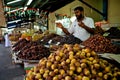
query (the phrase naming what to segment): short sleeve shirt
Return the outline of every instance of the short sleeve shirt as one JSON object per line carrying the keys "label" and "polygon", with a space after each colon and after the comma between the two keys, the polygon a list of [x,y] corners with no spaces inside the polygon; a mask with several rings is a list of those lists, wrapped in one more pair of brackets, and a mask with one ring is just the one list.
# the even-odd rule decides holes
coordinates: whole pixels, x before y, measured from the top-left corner
{"label": "short sleeve shirt", "polygon": [[[83,41],[87,40],[90,36],[91,35],[88,31],[83,28],[79,26],[77,20],[75,20],[68,29],[69,33],[74,35],[76,37]],[[86,17],[82,20],[83,23],[90,28],[96,28],[94,26],[94,22],[92,18]]]}

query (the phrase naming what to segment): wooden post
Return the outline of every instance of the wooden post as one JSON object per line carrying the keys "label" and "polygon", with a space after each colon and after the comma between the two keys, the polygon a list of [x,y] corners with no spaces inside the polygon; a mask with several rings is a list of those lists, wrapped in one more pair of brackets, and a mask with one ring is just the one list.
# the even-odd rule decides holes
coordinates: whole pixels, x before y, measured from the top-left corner
{"label": "wooden post", "polygon": [[0,27],[6,27],[5,15],[4,14],[3,6],[2,2],[3,4],[2,0],[0,0]]}

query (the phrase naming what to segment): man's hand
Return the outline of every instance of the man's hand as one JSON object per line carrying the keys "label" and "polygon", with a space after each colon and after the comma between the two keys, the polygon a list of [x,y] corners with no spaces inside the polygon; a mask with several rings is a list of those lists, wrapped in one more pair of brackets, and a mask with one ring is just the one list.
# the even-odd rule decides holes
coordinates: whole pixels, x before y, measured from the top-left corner
{"label": "man's hand", "polygon": [[70,34],[66,28],[64,28],[64,26],[60,23],[56,23],[56,26],[62,29],[63,32],[68,35]]}
{"label": "man's hand", "polygon": [[83,28],[85,27],[85,24],[82,22],[78,22],[78,25]]}
{"label": "man's hand", "polygon": [[78,25],[83,28],[87,30],[89,33],[94,34],[94,29],[90,28],[87,26],[82,22],[78,22]]}
{"label": "man's hand", "polygon": [[60,28],[63,28],[63,25],[60,23],[56,23],[56,26]]}

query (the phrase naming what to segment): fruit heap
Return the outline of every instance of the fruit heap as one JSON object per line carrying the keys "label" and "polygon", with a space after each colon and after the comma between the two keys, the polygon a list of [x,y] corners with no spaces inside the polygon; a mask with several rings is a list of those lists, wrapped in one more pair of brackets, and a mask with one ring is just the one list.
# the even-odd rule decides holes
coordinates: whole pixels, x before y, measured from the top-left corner
{"label": "fruit heap", "polygon": [[81,42],[81,40],[77,38],[72,35],[65,35],[64,37],[60,36],[59,36],[52,38],[52,42],[50,43],[54,44],[58,44],[56,43],[60,42],[60,45],[67,44],[77,44],[75,43],[80,44]]}
{"label": "fruit heap", "polygon": [[9,37],[10,41],[18,41],[21,36],[21,34],[17,33],[19,34],[15,33],[17,34],[10,34]]}
{"label": "fruit heap", "polygon": [[30,42],[25,39],[22,39],[18,41],[12,46],[13,51],[17,52],[18,51],[23,47],[29,43]]}
{"label": "fruit heap", "polygon": [[42,44],[47,44],[49,40],[59,35],[55,34],[56,33],[50,33],[52,34],[45,35],[41,40]]}
{"label": "fruit heap", "polygon": [[40,60],[38,65],[32,68],[31,69],[26,76],[26,80],[116,80],[120,78],[120,69],[109,63],[105,60],[99,58],[97,54],[93,51],[87,48],[84,49],[80,48],[78,44],[72,45],[64,44],[61,49],[59,49],[55,52],[51,54],[50,55],[48,58],[43,58]]}
{"label": "fruit heap", "polygon": [[107,37],[112,38],[120,38],[120,29],[117,27],[112,27],[107,31],[105,32],[110,33]]}
{"label": "fruit heap", "polygon": [[52,44],[57,44],[57,42],[59,42],[64,38],[61,36],[57,36],[53,38],[52,39],[51,45]]}
{"label": "fruit heap", "polygon": [[19,52],[20,53],[24,52],[24,50],[28,49],[32,46],[36,46],[40,44],[41,43],[39,43],[35,41],[30,41],[28,45],[27,43],[24,47],[23,46]]}
{"label": "fruit heap", "polygon": [[43,38],[44,36],[45,35],[41,34],[34,33],[32,36],[32,41],[36,41]]}
{"label": "fruit heap", "polygon": [[[44,44],[48,44],[48,42],[50,45],[53,44],[51,45],[56,44],[59,42],[61,43],[59,43],[60,45],[67,44],[77,44],[75,43],[80,44],[82,41],[81,40],[77,38],[72,35],[68,35],[62,36],[52,33],[50,34],[49,34],[43,37],[42,39],[38,40],[38,42]],[[51,43],[49,43],[49,42],[51,39]]]}
{"label": "fruit heap", "polygon": [[[44,57],[48,57],[50,54],[50,53],[49,49],[43,46],[44,45],[38,45],[34,44],[31,46],[29,46],[22,51],[21,50],[18,54],[18,57],[25,60],[39,60]],[[29,47],[29,48],[28,49],[28,47]]]}
{"label": "fruit heap", "polygon": [[52,52],[53,52],[62,47],[62,45],[50,45],[49,49],[51,53]]}
{"label": "fruit heap", "polygon": [[117,47],[116,46],[112,44],[110,40],[102,36],[102,35],[97,34],[93,36],[88,39],[82,43],[84,46],[89,48],[97,52],[102,52],[115,53],[119,53],[117,51]]}
{"label": "fruit heap", "polygon": [[81,40],[77,38],[72,35],[66,35],[66,36],[62,38],[60,42],[62,44],[66,44],[64,43],[69,44],[77,44],[75,43],[80,44],[81,42]]}

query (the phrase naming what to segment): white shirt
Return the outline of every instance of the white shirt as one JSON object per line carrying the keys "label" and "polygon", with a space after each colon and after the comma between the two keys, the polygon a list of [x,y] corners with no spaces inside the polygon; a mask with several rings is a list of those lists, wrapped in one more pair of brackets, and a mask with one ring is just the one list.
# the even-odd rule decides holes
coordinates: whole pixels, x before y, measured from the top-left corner
{"label": "white shirt", "polygon": [[8,34],[6,34],[4,38],[5,38],[5,47],[10,47],[11,45],[11,43],[9,39]]}
{"label": "white shirt", "polygon": [[[69,33],[74,35],[76,37],[83,41],[87,40],[90,36],[90,33],[86,30],[78,25],[77,19],[70,25],[72,26],[68,28]],[[85,25],[91,28],[96,28],[94,26],[94,22],[92,18],[86,17],[81,21],[85,24]]]}

